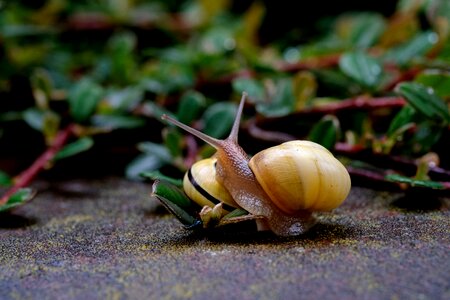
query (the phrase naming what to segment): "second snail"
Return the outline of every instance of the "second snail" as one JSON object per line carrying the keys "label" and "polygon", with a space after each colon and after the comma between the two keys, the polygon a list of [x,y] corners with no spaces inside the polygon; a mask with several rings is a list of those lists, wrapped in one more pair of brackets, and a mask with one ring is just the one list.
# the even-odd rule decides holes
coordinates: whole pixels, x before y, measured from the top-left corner
{"label": "second snail", "polygon": [[243,93],[230,135],[224,140],[215,139],[166,115],[161,118],[196,136],[215,148],[216,152],[213,157],[198,161],[186,173],[183,182],[183,189],[187,197],[203,208],[199,214],[200,219],[206,227],[211,219],[219,220],[235,209],[243,209],[250,214],[244,218],[254,218],[257,222],[258,230],[270,230],[281,236],[293,236],[302,234],[315,224],[314,211],[329,211],[339,206],[348,196],[351,186],[350,176],[345,167],[324,147],[313,142],[299,140],[287,142],[261,151],[250,158],[238,144],[238,132],[246,95]]}

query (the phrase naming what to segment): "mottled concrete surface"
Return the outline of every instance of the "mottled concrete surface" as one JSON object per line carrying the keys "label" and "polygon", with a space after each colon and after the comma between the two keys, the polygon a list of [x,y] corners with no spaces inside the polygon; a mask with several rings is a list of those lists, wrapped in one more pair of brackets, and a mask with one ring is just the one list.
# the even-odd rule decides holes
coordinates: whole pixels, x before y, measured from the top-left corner
{"label": "mottled concrete surface", "polygon": [[414,199],[402,198],[401,194],[374,191],[362,188],[354,188],[345,204],[334,212],[320,216],[319,224],[304,236],[293,238],[278,238],[268,233],[253,233],[250,227],[229,229],[211,233],[193,233],[185,230],[153,200],[149,198],[150,186],[114,178],[99,180],[74,180],[51,184],[39,183],[40,193],[34,201],[10,213],[0,215],[0,299],[171,299],[184,298],[207,299],[345,299],[450,299],[450,200],[419,196],[419,203],[425,203],[419,211]]}

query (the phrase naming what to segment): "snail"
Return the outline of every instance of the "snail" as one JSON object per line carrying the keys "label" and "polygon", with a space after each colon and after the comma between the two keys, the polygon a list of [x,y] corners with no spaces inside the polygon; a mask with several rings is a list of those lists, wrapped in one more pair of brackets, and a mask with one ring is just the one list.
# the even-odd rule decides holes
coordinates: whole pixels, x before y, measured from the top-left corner
{"label": "snail", "polygon": [[[254,155],[251,159],[238,144],[238,134],[241,117],[247,93],[243,93],[233,125],[229,136],[223,140],[216,139],[186,125],[166,115],[162,118],[201,139],[215,148],[216,152],[212,158],[195,163],[185,176],[183,187],[187,195],[194,201],[201,205],[213,206],[219,200],[206,191],[206,197],[200,193],[196,187],[203,191],[210,190],[211,178],[215,189],[228,193],[215,193],[225,195],[220,201],[229,206],[242,208],[255,216],[261,217],[258,221],[258,229],[271,229],[276,235],[289,236],[302,234],[316,223],[312,213],[316,211],[329,211],[339,206],[346,199],[351,187],[351,182],[349,174],[345,167],[324,147],[313,142],[297,140],[284,143],[264,150]],[[193,172],[198,173],[198,168],[206,168],[203,175],[207,180],[207,186],[204,190],[199,179],[195,179],[194,188],[191,180]],[[210,197],[218,200],[212,202],[206,198]]]}

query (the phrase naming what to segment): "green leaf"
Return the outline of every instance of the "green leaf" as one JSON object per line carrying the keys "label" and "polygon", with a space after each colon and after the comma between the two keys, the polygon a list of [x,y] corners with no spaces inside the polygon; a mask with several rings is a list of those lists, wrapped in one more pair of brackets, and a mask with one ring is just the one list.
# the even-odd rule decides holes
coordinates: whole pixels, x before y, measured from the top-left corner
{"label": "green leaf", "polygon": [[394,62],[400,65],[404,65],[410,62],[414,58],[423,56],[438,41],[438,37],[436,33],[431,31],[427,31],[418,34],[408,42],[387,52],[388,53],[384,56],[384,60]]}
{"label": "green leaf", "polygon": [[416,114],[416,113],[415,109],[411,106],[410,105],[406,105],[395,115],[394,119],[391,122],[389,128],[387,132],[387,136],[391,136],[392,135],[400,128],[407,124],[412,123],[414,122],[414,118]]}
{"label": "green leaf", "polygon": [[149,171],[141,173],[140,176],[144,178],[147,178],[154,181],[158,180],[167,182],[179,188],[182,188],[183,184],[183,180],[167,176],[163,174],[158,170],[154,170],[156,171]]}
{"label": "green leaf", "polygon": [[51,96],[51,93],[53,89],[53,83],[49,74],[45,69],[39,68],[34,72],[30,78],[34,99],[35,97],[36,106],[40,109],[47,109],[49,104],[48,102]]}
{"label": "green leaf", "polygon": [[201,221],[197,218],[197,214],[193,213],[193,204],[191,200],[181,190],[167,182],[156,180],[152,187],[152,195],[156,197],[173,215],[177,217],[180,222],[185,226],[189,228],[193,228],[197,227],[201,225]]}
{"label": "green leaf", "polygon": [[265,97],[265,90],[263,84],[259,81],[255,79],[249,78],[237,78],[232,81],[232,87],[235,92],[240,95],[244,92],[247,92],[248,96],[248,98],[253,100],[257,102],[263,100]]}
{"label": "green leaf", "polygon": [[133,109],[143,100],[144,96],[144,92],[142,88],[136,86],[132,86],[124,89],[118,90],[111,90],[106,97],[106,101],[113,110],[117,112],[117,111],[124,112],[129,111]]}
{"label": "green leaf", "polygon": [[295,99],[292,80],[288,78],[281,78],[276,83],[276,90],[273,97],[271,98],[269,102],[265,102],[261,101],[256,103],[256,110],[260,113],[268,117],[277,117],[287,115],[293,112],[295,108]]}
{"label": "green leaf", "polygon": [[35,195],[35,191],[30,188],[22,188],[17,191],[17,192],[13,194],[5,204],[1,205],[0,206],[0,212],[6,211],[13,208],[21,205],[31,200]]}
{"label": "green leaf", "polygon": [[90,137],[83,137],[72,143],[67,145],[58,152],[55,157],[55,160],[58,160],[72,156],[82,152],[86,151],[92,147],[94,143],[93,139]]}
{"label": "green leaf", "polygon": [[433,181],[427,180],[418,180],[408,177],[403,176],[396,174],[390,174],[385,176],[385,178],[390,181],[409,184],[410,186],[417,187],[422,187],[434,189],[443,189],[445,188],[441,183]]}
{"label": "green leaf", "polygon": [[408,147],[413,150],[415,153],[419,153],[424,154],[430,151],[435,144],[439,141],[445,131],[445,127],[439,125],[434,122],[426,120],[418,124],[415,133],[411,142],[412,145]]}
{"label": "green leaf", "polygon": [[34,36],[54,34],[57,33],[57,29],[45,26],[40,26],[29,24],[9,24],[5,24],[1,24],[4,25],[0,27],[0,32],[3,37],[6,38],[30,37]]}
{"label": "green leaf", "polygon": [[360,93],[360,88],[359,84],[341,72],[337,70],[329,69],[323,69],[319,70],[315,70],[313,72],[317,79],[319,87],[325,87],[334,98],[345,98],[350,97],[356,93]]}
{"label": "green leaf", "polygon": [[127,166],[125,170],[125,174],[128,179],[137,180],[142,180],[140,174],[147,172],[156,170],[162,167],[166,162],[156,155],[147,153],[138,156],[130,162]]}
{"label": "green leaf", "polygon": [[137,43],[137,39],[134,33],[128,31],[126,32],[119,32],[112,36],[108,43],[109,48],[111,57],[112,75],[113,79],[119,82],[125,83],[132,79],[133,74],[135,74],[134,70],[136,69],[136,63],[134,59],[133,51]]}
{"label": "green leaf", "polygon": [[74,85],[70,91],[68,97],[68,101],[70,106],[70,110],[73,117],[77,122],[83,122],[87,120],[95,111],[99,102],[102,98],[104,93],[102,87],[97,84],[89,79],[88,78],[84,78]]}
{"label": "green leaf", "polygon": [[157,170],[166,164],[171,163],[172,158],[167,148],[161,145],[149,142],[141,143],[137,147],[144,153],[138,156],[128,164],[125,170],[126,177],[130,179],[137,180],[142,180],[141,174],[143,173]]}
{"label": "green leaf", "polygon": [[11,185],[13,181],[11,177],[6,173],[0,170],[0,186],[2,186],[6,187]]}
{"label": "green leaf", "polygon": [[236,42],[233,35],[232,28],[226,28],[225,26],[221,27],[212,27],[207,31],[205,33],[200,41],[201,48],[205,53],[210,54],[221,54],[232,50],[236,47]]}
{"label": "green leaf", "polygon": [[236,209],[227,214],[222,218],[225,219],[229,219],[246,215],[250,214],[244,209],[240,208],[236,208]]}
{"label": "green leaf", "polygon": [[333,149],[338,139],[339,131],[340,128],[338,119],[334,116],[330,115],[326,115],[328,116],[323,117],[319,122],[315,124],[311,131],[309,135],[309,140],[317,143],[323,146],[328,149]]}
{"label": "green leaf", "polygon": [[44,126],[44,118],[45,112],[36,108],[29,108],[23,112],[23,118],[26,123],[32,128],[38,131],[42,131]]}
{"label": "green leaf", "polygon": [[448,108],[445,102],[436,95],[434,91],[431,87],[426,87],[417,83],[405,82],[398,85],[395,90],[400,94],[406,98],[406,99],[416,110],[424,115],[431,120],[449,123],[450,121],[450,116]]}
{"label": "green leaf", "polygon": [[380,81],[383,74],[381,65],[377,60],[362,52],[354,52],[342,55],[339,62],[339,66],[342,72],[353,79],[357,82],[366,87],[374,89]]}
{"label": "green leaf", "polygon": [[236,105],[232,103],[224,102],[218,102],[208,107],[208,108],[204,113],[202,117],[204,124],[204,128],[203,132],[206,134],[216,138],[221,138],[229,134],[234,120],[237,109]]}
{"label": "green leaf", "polygon": [[352,33],[351,31],[350,39],[355,46],[361,48],[367,48],[374,45],[378,39],[384,31],[386,27],[385,21],[381,15],[365,13],[358,16],[358,21],[353,28]]}
{"label": "green leaf", "polygon": [[355,15],[350,16],[351,20],[348,24],[350,32],[349,33],[349,40],[351,44],[359,48],[367,48],[373,46],[379,38],[384,31],[386,26],[385,21],[381,15],[372,13],[359,13]]}
{"label": "green leaf", "polygon": [[168,115],[174,118],[176,118],[174,114],[168,110],[161,106],[153,102],[147,101],[142,107],[143,112],[144,110],[145,115],[151,116],[157,120],[161,120],[161,116],[164,114]]}
{"label": "green leaf", "polygon": [[180,101],[177,112],[177,117],[179,121],[185,124],[191,124],[191,122],[197,118],[201,110],[205,107],[206,103],[206,99],[201,93],[194,91],[189,91],[183,95]]}
{"label": "green leaf", "polygon": [[418,75],[415,79],[416,82],[421,84],[425,86],[432,87],[434,90],[437,96],[450,99],[450,72],[440,71],[435,71],[427,71]]}
{"label": "green leaf", "polygon": [[110,130],[121,129],[131,129],[141,127],[145,125],[145,120],[141,118],[132,116],[118,115],[96,115],[92,117],[92,124],[99,127],[106,128]]}
{"label": "green leaf", "polygon": [[60,120],[60,116],[54,112],[49,110],[42,110],[35,108],[30,108],[25,110],[22,115],[24,120],[29,126],[38,131],[42,132],[46,135],[50,136],[54,135],[57,131],[59,127]]}
{"label": "green leaf", "polygon": [[[174,63],[166,61],[159,61],[157,67],[151,75],[154,76],[155,81],[148,80],[143,82],[146,89],[152,89],[156,91],[160,87],[164,93],[168,93],[176,91],[183,90],[190,88],[194,85],[195,81],[195,75],[194,71],[190,65],[186,64]],[[158,87],[158,82],[160,84]]]}
{"label": "green leaf", "polygon": [[148,142],[143,142],[138,144],[138,149],[142,152],[149,154],[152,154],[157,156],[161,159],[167,162],[171,161],[172,157],[170,153],[166,147],[162,145],[156,143]]}

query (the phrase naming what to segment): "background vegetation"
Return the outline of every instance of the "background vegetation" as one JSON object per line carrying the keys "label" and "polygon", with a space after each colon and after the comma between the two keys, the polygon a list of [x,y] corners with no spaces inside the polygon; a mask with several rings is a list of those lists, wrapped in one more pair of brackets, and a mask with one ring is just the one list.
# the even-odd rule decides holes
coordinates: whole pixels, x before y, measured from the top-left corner
{"label": "background vegetation", "polygon": [[449,154],[450,46],[450,3],[444,0],[378,1],[376,5],[351,1],[340,1],[339,5],[320,1],[300,12],[289,4],[280,5],[274,1],[149,1],[129,0],[87,1],[43,0],[39,1],[0,1],[0,184],[4,186],[0,202],[0,210],[7,210],[31,199],[35,192],[27,187],[38,175],[54,179],[66,176],[94,176],[119,173],[135,180],[143,180],[142,173],[151,178],[166,176],[181,178],[184,171],[197,159],[211,155],[212,149],[161,121],[160,114],[167,113],[215,137],[222,137],[228,133],[242,90],[249,94],[240,142],[250,155],[268,146],[292,139],[308,139],[321,143],[338,155],[348,168],[354,182],[381,188],[420,188],[437,193],[447,193],[450,188]]}

